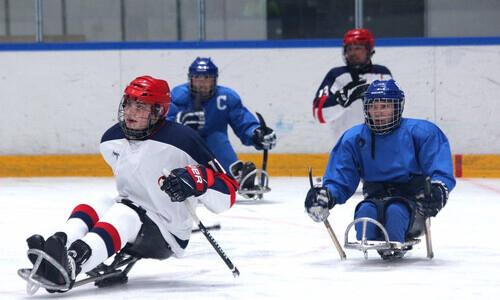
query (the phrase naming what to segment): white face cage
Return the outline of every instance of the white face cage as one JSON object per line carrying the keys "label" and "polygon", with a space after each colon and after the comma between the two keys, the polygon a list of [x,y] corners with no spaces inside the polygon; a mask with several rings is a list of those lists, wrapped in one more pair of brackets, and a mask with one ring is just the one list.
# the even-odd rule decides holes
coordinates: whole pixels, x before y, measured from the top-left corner
{"label": "white face cage", "polygon": [[162,124],[161,111],[161,107],[157,105],[154,105],[150,114],[148,118],[148,124],[146,128],[142,130],[135,130],[127,127],[125,120],[125,112],[124,112],[127,101],[130,101],[128,96],[124,95],[120,103],[118,111],[118,120],[120,124],[121,128],[127,139],[134,140],[138,140],[143,139],[149,136]]}
{"label": "white face cage", "polygon": [[365,124],[371,129],[373,133],[380,135],[387,134],[391,132],[400,125],[402,113],[404,108],[404,99],[385,99],[370,99],[364,101],[364,106]]}

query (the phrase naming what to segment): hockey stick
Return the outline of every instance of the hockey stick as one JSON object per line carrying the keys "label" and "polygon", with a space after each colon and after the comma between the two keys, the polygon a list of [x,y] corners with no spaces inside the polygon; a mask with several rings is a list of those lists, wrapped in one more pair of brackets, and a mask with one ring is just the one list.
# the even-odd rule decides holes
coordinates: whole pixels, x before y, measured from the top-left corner
{"label": "hockey stick", "polygon": [[[339,242],[327,218],[326,220],[325,218],[324,222],[323,222],[340,256],[341,260],[345,260],[346,259],[346,255]],[[312,169],[310,166],[308,171],[309,175],[309,181],[311,188],[315,188],[314,187],[312,176]]]}
{"label": "hockey stick", "polygon": [[[426,242],[427,258],[432,259],[434,256],[432,245],[431,234],[431,221],[429,216],[425,220],[424,227]],[[426,200],[430,199],[431,195],[431,182],[430,177],[425,178],[424,189],[424,193]]]}
{"label": "hockey stick", "polygon": [[[259,120],[261,129],[265,135],[266,131],[267,133],[267,126],[264,120],[264,119],[260,113],[256,112],[256,114]],[[263,152],[262,171],[264,171],[265,172],[267,168],[268,154],[268,149],[264,149]],[[260,178],[261,182],[261,187],[264,187],[265,181],[265,179],[263,175],[261,174]],[[257,198],[262,199],[263,195],[264,194],[259,194]]]}
{"label": "hockey stick", "polygon": [[[221,229],[221,225],[217,223],[218,224],[210,225],[205,227],[206,230],[219,230]],[[192,229],[192,233],[196,233],[201,232],[201,229],[199,228],[194,228],[196,229]]]}
{"label": "hockey stick", "polygon": [[231,271],[234,277],[238,277],[240,274],[239,270],[236,267],[231,261],[208,231],[207,229],[200,220],[196,214],[195,210],[194,209],[189,202],[184,201],[185,204],[192,217],[199,228],[200,230],[204,235],[227,266]]}

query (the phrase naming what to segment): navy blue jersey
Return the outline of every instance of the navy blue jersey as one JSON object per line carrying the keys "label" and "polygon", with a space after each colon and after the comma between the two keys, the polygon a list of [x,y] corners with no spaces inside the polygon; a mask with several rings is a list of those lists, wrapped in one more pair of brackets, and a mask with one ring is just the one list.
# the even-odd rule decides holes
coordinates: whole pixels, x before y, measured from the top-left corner
{"label": "navy blue jersey", "polygon": [[[375,80],[387,80],[392,78],[391,73],[387,67],[374,64],[362,71],[357,71],[345,66],[332,68],[326,75],[316,92],[313,102],[313,114],[315,119],[321,123],[334,122],[343,115],[346,109],[340,105],[335,99],[335,95],[338,91],[342,91],[350,82],[361,82],[365,81],[366,84],[369,84]],[[360,114],[361,110],[356,107],[352,111]],[[355,120],[350,126],[357,124],[363,120]],[[355,99],[349,104],[360,102],[355,100],[361,99],[361,97]],[[345,127],[342,131],[346,129]]]}
{"label": "navy blue jersey", "polygon": [[[236,154],[229,141],[228,134],[228,124],[244,145],[253,145],[252,137],[255,129],[259,127],[259,123],[255,116],[244,106],[238,94],[230,88],[217,85],[215,95],[207,101],[201,101],[201,106],[205,113],[205,126],[199,132],[200,136],[204,139],[210,149],[215,155],[224,168],[228,170],[230,165],[237,160]],[[178,113],[182,111],[194,111],[194,99],[190,93],[188,83],[175,87],[172,91],[172,102],[167,117],[168,120],[174,121]]]}
{"label": "navy blue jersey", "polygon": [[439,181],[445,184],[449,191],[453,190],[455,183],[451,151],[447,138],[441,130],[433,123],[423,120],[402,118],[400,126],[392,132],[386,135],[374,135],[365,124],[357,125],[344,133],[331,152],[329,161],[324,175],[323,182],[335,199],[336,203],[345,203],[354,193],[361,179],[366,182],[384,182],[407,183],[414,177],[419,175],[430,176],[431,180]]}

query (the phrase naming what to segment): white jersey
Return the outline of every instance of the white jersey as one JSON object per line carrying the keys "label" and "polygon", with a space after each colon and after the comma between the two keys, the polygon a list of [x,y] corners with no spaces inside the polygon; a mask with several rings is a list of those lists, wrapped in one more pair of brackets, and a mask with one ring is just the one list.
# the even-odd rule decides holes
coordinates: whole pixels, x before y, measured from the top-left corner
{"label": "white jersey", "polygon": [[192,197],[187,200],[195,207],[199,199],[213,213],[218,213],[230,208],[235,203],[235,190],[227,176],[205,144],[195,131],[189,128],[166,120],[162,127],[151,136],[144,140],[127,140],[118,124],[113,125],[102,137],[100,148],[101,154],[114,173],[118,193],[117,200],[127,199],[146,210],[148,217],[156,223],[166,241],[170,246],[175,256],[181,256],[189,240],[194,221],[184,203],[180,202],[172,202],[169,196],[158,186],[158,179],[163,175],[162,170],[169,171],[178,168],[182,168],[188,165],[202,165],[209,167],[215,171],[215,184],[208,189],[206,193],[196,199]]}

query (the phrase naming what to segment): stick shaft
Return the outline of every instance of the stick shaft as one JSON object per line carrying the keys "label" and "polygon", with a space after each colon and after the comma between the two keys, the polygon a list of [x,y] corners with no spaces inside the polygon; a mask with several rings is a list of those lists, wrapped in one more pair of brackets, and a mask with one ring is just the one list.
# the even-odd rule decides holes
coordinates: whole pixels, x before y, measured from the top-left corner
{"label": "stick shaft", "polygon": [[194,209],[189,202],[185,201],[184,202],[187,208],[197,225],[200,230],[204,235],[215,250],[233,274],[234,278],[240,275],[239,271],[222,249],[203,224],[198,217]]}
{"label": "stick shaft", "polygon": [[[327,218],[324,222],[323,222],[338,252],[341,259],[341,260],[345,260],[346,259],[346,255],[339,242]],[[310,187],[314,188],[312,172],[312,168],[310,166],[308,170],[308,171]]]}
{"label": "stick shaft", "polygon": [[328,220],[328,219],[323,222],[334,244],[338,252],[341,259],[341,260],[345,260],[346,259],[346,255],[339,242]]}
{"label": "stick shaft", "polygon": [[[431,232],[431,221],[429,216],[425,220],[424,227],[426,243],[427,257],[431,260],[434,256],[432,245]],[[424,188],[424,193],[426,198],[425,201],[430,201],[431,195],[431,179],[432,178],[428,177],[425,179]]]}

